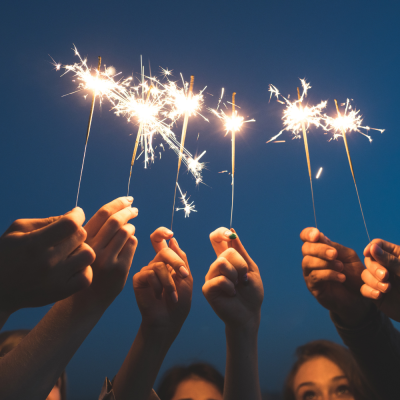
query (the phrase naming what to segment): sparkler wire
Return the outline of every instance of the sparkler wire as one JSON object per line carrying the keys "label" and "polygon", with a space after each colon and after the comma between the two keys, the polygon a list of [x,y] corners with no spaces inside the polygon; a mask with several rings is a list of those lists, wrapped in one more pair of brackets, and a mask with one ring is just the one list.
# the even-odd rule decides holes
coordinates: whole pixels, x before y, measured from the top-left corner
{"label": "sparkler wire", "polygon": [[[304,141],[306,155],[308,168],[310,183],[312,198],[313,207],[315,223],[316,227],[317,227],[316,213],[315,209],[314,198],[312,182],[311,166],[309,152],[308,143],[306,131],[304,121],[302,121],[301,126],[302,124],[302,128]],[[299,88],[297,88],[299,104],[300,109],[301,107],[301,97]]]}
{"label": "sparkler wire", "polygon": [[[93,92],[91,107],[88,124],[86,136],[86,141],[85,145],[83,158],[78,187],[76,202],[76,207],[77,207],[79,195],[82,176],[85,159],[88,141],[91,127],[92,120],[94,109],[96,94],[96,89],[94,89]],[[101,56],[99,56],[98,59],[98,67],[97,71],[100,72],[101,62]]]}
{"label": "sparkler wire", "polygon": [[[232,197],[231,212],[230,227],[232,230],[233,205],[234,201],[234,182],[235,162],[235,129],[232,129]],[[235,96],[236,94],[235,91],[232,95],[232,118],[234,118],[235,114]]]}
{"label": "sparkler wire", "polygon": [[[134,149],[132,158],[131,162],[130,173],[128,183],[128,187],[127,196],[129,196],[130,182],[131,180],[132,170],[136,156],[137,152],[137,150],[143,127],[143,121],[141,121],[139,126]],[[146,103],[148,102],[151,90],[154,88],[151,85],[148,91],[146,99]]]}
{"label": "sparkler wire", "polygon": [[[352,175],[355,186],[356,191],[360,208],[364,224],[369,241],[371,241],[370,238],[365,219],[361,203],[357,186],[353,167],[349,151],[345,129],[342,128],[342,132],[345,146]],[[336,99],[334,99],[339,119],[341,116],[338,104]]]}
{"label": "sparkler wire", "polygon": [[[186,134],[189,116],[189,110],[187,110],[185,114],[183,127],[182,129],[182,133],[180,149],[178,162],[178,166],[176,180],[174,195],[173,206],[171,222],[171,229],[172,231],[174,212],[175,208],[176,196],[176,189],[177,189],[179,173],[181,164],[184,145]],[[186,99],[190,99],[192,94],[194,82],[194,76],[191,76],[190,80],[190,84],[189,91]]]}

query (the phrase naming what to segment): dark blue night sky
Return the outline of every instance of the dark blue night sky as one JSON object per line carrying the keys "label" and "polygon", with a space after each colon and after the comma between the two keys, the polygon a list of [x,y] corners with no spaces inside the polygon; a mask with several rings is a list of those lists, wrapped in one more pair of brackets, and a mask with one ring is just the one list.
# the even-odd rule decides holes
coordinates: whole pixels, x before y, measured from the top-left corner
{"label": "dark blue night sky", "polygon": [[[282,129],[282,105],[269,100],[268,86],[271,82],[285,95],[295,96],[300,77],[312,82],[308,100],[313,103],[328,99],[328,112],[335,114],[333,98],[343,102],[349,97],[364,116],[365,125],[387,129],[383,134],[371,130],[372,143],[358,133],[350,135],[348,139],[365,216],[371,236],[399,243],[399,120],[398,115],[400,46],[399,3],[394,1],[193,1],[159,1],[136,2],[100,1],[60,2],[8,2],[1,7],[2,140],[0,148],[1,206],[0,231],[4,231],[15,219],[63,214],[74,206],[90,104],[81,94],[61,97],[75,88],[71,78],[53,70],[48,54],[66,65],[75,62],[72,44],[96,66],[98,56],[124,74],[138,76],[142,54],[147,72],[149,63],[155,74],[161,65],[185,76],[195,75],[195,91],[207,86],[206,104],[214,107],[223,86],[228,95],[235,90],[242,115],[257,119],[237,135],[236,149],[235,202],[233,225],[249,252],[260,268],[265,290],[259,339],[260,376],[263,390],[279,391],[297,346],[313,339],[323,338],[340,341],[327,313],[309,294],[302,277],[300,231],[314,222],[303,140],[291,140],[290,132],[281,136],[286,143],[266,144],[267,140]],[[208,163],[203,185],[197,188],[192,177],[182,170],[180,183],[195,202],[198,212],[185,219],[183,212],[176,212],[173,229],[180,246],[187,252],[194,277],[193,309],[164,363],[161,372],[175,364],[203,360],[213,363],[222,371],[225,364],[225,338],[223,324],[214,314],[201,292],[205,274],[215,257],[208,238],[210,232],[220,226],[229,226],[231,194],[230,176],[217,172],[230,169],[230,141],[219,122],[212,118],[210,124],[194,117],[189,123],[186,146],[192,153],[208,151],[202,159]],[[313,180],[318,226],[331,239],[353,248],[360,254],[368,243],[342,139],[330,142],[322,130],[311,130],[308,136],[313,176],[323,166],[321,179]],[[104,377],[116,374],[135,336],[141,320],[129,278],[126,286],[81,347],[67,368],[70,399],[82,400],[98,396]],[[125,194],[136,127],[115,116],[105,102],[102,108],[96,105],[88,148],[79,204],[89,219],[99,207],[115,198]],[[130,277],[154,257],[148,235],[158,226],[170,224],[177,159],[172,150],[166,150],[161,159],[146,170],[140,162],[135,163],[131,191],[140,214],[134,222],[139,243],[131,270]],[[32,328],[47,311],[47,307],[19,311],[10,318],[4,329]],[[175,133],[180,137],[180,123]]]}

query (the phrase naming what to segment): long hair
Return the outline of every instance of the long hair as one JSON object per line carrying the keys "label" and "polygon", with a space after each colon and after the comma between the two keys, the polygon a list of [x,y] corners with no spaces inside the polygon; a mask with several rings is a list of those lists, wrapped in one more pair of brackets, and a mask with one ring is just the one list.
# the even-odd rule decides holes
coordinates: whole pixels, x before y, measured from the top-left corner
{"label": "long hair", "polygon": [[[7,331],[0,333],[0,358],[4,356],[18,346],[20,343],[30,331],[22,329],[18,330]],[[61,400],[66,400],[66,387],[67,383],[65,371],[63,371],[56,384],[59,388],[61,396]]]}
{"label": "long hair", "polygon": [[294,379],[299,369],[303,364],[311,359],[318,357],[324,357],[330,360],[341,369],[348,380],[351,392],[355,400],[375,400],[370,389],[349,350],[341,345],[325,340],[316,340],[308,343],[297,348],[296,353],[297,359],[293,365],[287,377],[284,385],[283,396],[284,400],[295,400],[294,386]]}
{"label": "long hair", "polygon": [[212,366],[205,363],[196,363],[188,366],[176,366],[166,371],[158,387],[157,393],[161,400],[171,400],[173,397],[179,384],[184,381],[193,377],[197,377],[214,385],[222,395],[224,386],[224,376]]}

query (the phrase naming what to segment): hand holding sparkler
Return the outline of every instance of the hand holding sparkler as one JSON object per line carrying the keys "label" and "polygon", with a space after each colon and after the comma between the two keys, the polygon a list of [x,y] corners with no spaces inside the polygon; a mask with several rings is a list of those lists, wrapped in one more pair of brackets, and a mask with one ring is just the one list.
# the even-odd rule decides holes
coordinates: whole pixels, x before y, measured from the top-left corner
{"label": "hand holding sparkler", "polygon": [[361,294],[365,297],[373,300],[377,307],[390,318],[396,321],[400,322],[400,246],[380,239],[374,239],[367,246],[364,251],[366,269],[362,273],[361,277],[364,283],[361,289]]}
{"label": "hand holding sparkler", "polygon": [[[152,389],[162,363],[170,347],[179,333],[190,311],[193,286],[193,281],[186,255],[179,247],[177,242],[172,236],[172,232],[161,226],[151,236],[151,241],[157,253],[156,257],[145,267],[133,276],[133,286],[138,307],[142,316],[142,322],[132,346],[114,380],[113,385],[113,391],[117,399],[129,399],[134,398],[147,399],[151,398]],[[184,278],[170,266],[180,266],[186,274]],[[165,241],[170,238],[169,247]]]}
{"label": "hand holding sparkler", "polygon": [[19,309],[27,307],[40,307],[63,299],[89,286],[92,281],[92,271],[90,264],[95,260],[95,255],[92,249],[84,242],[86,238],[86,232],[82,225],[85,219],[82,209],[76,208],[62,216],[42,219],[20,219],[15,221],[0,238],[0,262],[1,268],[0,291],[0,311],[8,315]]}
{"label": "hand holding sparkler", "polygon": [[211,265],[206,277],[202,290],[204,295],[212,308],[225,325],[227,348],[226,373],[224,391],[224,398],[235,399],[261,399],[258,371],[257,346],[257,335],[260,322],[261,305],[263,300],[264,292],[262,281],[258,267],[250,257],[233,229],[220,228],[210,234],[211,243],[218,258]]}

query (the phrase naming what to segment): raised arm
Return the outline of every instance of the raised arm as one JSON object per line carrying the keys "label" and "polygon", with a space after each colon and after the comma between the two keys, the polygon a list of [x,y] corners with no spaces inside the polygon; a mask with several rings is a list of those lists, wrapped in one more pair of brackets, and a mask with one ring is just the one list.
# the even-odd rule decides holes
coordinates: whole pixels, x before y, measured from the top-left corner
{"label": "raised arm", "polygon": [[[186,255],[180,248],[171,231],[166,228],[160,227],[150,236],[153,246],[157,254],[152,261],[133,277],[133,286],[138,306],[142,316],[142,321],[135,339],[121,367],[114,380],[113,389],[115,398],[119,400],[145,400],[149,398],[158,372],[169,349],[179,332],[190,310],[192,294],[193,281]],[[170,238],[169,247],[166,242]]]}
{"label": "raised arm", "polygon": [[227,352],[224,394],[224,400],[261,400],[258,367],[257,342],[261,308],[264,292],[259,270],[257,266],[247,253],[235,231],[224,228],[220,228],[210,234],[211,243],[217,255],[217,259],[211,266],[206,276],[203,288],[203,294],[215,312],[225,324]]}
{"label": "raised arm", "polygon": [[95,252],[97,256],[96,260],[92,263],[93,276],[92,285],[67,298],[56,303],[39,323],[17,347],[0,360],[0,398],[4,400],[19,399],[42,400],[46,398],[55,384],[58,378],[76,351],[100,318],[108,306],[123,287],[127,277],[137,243],[134,233],[135,228],[126,222],[137,215],[137,209],[130,208],[131,202],[124,198],[120,198],[102,207],[88,223],[86,227],[88,234],[87,240],[91,246],[83,244],[83,250],[91,253],[93,262]]}

